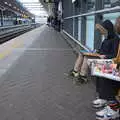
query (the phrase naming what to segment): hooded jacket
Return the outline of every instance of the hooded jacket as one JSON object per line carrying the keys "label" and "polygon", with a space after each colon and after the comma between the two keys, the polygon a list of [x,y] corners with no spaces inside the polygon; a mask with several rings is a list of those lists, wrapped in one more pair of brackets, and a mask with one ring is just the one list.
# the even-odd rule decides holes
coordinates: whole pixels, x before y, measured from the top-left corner
{"label": "hooded jacket", "polygon": [[103,41],[101,46],[99,52],[101,55],[106,55],[107,60],[108,59],[115,58],[117,56],[119,44],[120,40],[118,36],[116,35],[113,24],[112,23],[110,20],[106,20],[100,25],[103,27],[108,31],[108,34],[106,39],[103,40],[105,41]]}

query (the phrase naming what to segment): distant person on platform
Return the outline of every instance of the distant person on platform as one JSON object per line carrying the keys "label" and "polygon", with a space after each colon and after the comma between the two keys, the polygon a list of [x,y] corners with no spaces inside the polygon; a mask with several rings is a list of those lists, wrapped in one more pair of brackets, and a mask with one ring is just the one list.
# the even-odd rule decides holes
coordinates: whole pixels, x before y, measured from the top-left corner
{"label": "distant person on platform", "polygon": [[47,25],[50,26],[50,15],[47,19]]}

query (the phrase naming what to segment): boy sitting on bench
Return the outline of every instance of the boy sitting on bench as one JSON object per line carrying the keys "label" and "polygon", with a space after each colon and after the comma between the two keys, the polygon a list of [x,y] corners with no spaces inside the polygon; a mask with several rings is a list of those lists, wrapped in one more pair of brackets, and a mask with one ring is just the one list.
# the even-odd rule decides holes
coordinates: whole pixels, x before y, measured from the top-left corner
{"label": "boy sitting on bench", "polygon": [[96,27],[105,38],[101,45],[101,46],[97,54],[95,53],[82,53],[80,52],[78,57],[75,63],[74,68],[70,73],[70,75],[74,77],[78,77],[78,79],[80,82],[83,81],[87,81],[88,67],[87,60],[89,59],[93,59],[97,57],[97,58],[106,59],[111,59],[116,57],[117,55],[118,48],[119,44],[119,37],[116,35],[113,24],[112,23],[110,20],[106,20],[101,24],[96,24]]}

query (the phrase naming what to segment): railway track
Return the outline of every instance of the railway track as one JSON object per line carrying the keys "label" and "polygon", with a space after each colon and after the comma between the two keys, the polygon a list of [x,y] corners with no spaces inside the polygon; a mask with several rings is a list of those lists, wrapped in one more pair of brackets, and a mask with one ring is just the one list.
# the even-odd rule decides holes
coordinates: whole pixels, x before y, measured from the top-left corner
{"label": "railway track", "polygon": [[0,44],[1,44],[7,41],[20,35],[24,33],[33,29],[35,27],[27,25],[22,25],[24,26],[18,26],[12,27],[14,26],[6,27],[1,27],[0,30]]}

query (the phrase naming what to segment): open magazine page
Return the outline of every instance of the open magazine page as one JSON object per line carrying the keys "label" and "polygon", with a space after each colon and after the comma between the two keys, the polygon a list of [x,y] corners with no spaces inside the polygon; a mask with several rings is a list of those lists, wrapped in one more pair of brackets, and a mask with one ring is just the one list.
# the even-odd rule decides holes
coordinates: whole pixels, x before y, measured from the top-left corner
{"label": "open magazine page", "polygon": [[95,51],[93,50],[89,47],[84,45],[82,45],[82,47],[83,49],[79,51],[82,53],[93,53]]}
{"label": "open magazine page", "polygon": [[91,68],[91,75],[93,76],[97,76],[107,78],[113,80],[120,81],[120,71],[118,71],[116,67],[117,67],[117,64],[114,64],[112,60],[104,59],[89,59],[88,62]]}

